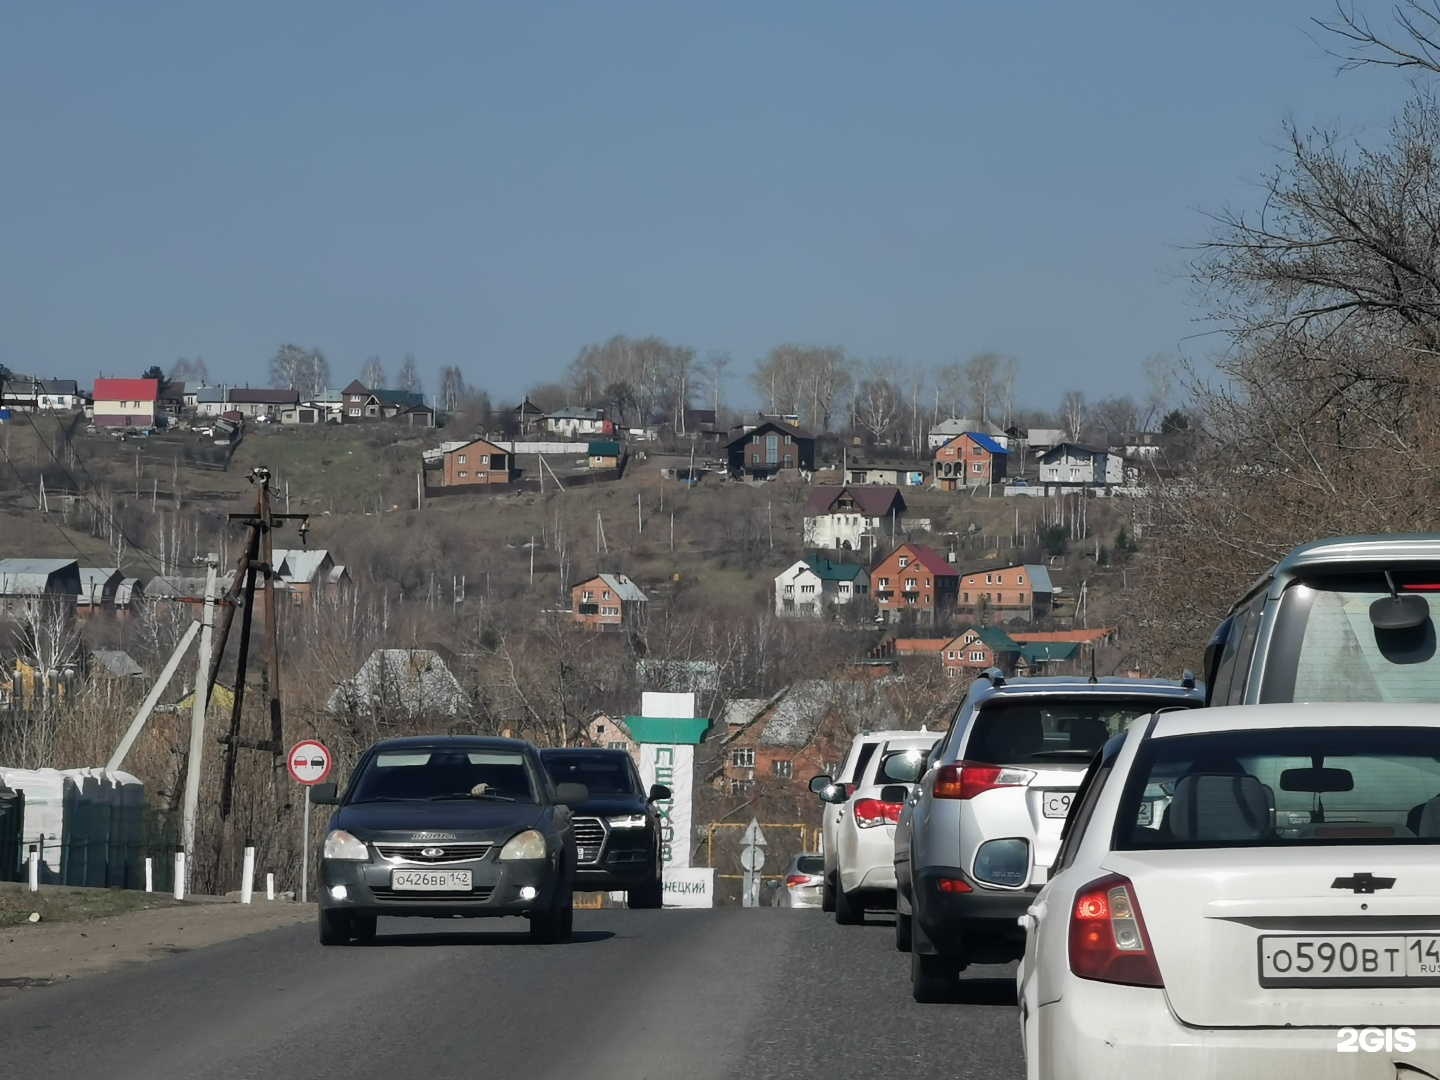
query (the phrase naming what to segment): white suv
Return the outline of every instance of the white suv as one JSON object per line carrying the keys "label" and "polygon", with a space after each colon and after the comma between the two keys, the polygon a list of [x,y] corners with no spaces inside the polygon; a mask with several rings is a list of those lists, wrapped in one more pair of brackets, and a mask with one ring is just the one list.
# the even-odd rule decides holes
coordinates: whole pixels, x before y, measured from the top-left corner
{"label": "white suv", "polygon": [[914,731],[891,730],[877,732],[863,731],[855,737],[839,770],[834,776],[820,775],[810,779],[809,789],[820,797],[823,803],[820,846],[824,861],[822,905],[824,911],[834,912],[836,904],[838,828],[845,813],[844,805],[865,771],[876,749],[889,738],[916,735]]}
{"label": "white suv", "polygon": [[[918,766],[940,737],[935,733],[911,733],[888,736],[871,756],[850,797],[840,806],[835,845],[836,882],[834,910],[837,924],[862,924],[867,908],[892,908],[896,897],[893,852],[895,828],[904,798],[894,797],[909,790],[896,787],[918,772]],[[887,790],[891,798],[887,801],[881,794]]]}

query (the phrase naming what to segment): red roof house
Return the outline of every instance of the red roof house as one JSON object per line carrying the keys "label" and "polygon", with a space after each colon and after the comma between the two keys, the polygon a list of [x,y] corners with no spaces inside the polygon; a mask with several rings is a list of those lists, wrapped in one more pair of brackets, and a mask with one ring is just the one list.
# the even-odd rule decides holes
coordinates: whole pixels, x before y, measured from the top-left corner
{"label": "red roof house", "polygon": [[897,621],[906,612],[913,612],[920,620],[933,621],[937,611],[954,610],[959,586],[959,573],[942,555],[925,545],[906,543],[899,546],[871,570],[872,596],[880,613],[889,621]]}
{"label": "red roof house", "polygon": [[95,424],[100,426],[133,427],[154,427],[158,421],[159,379],[99,378],[95,382],[93,395]]}

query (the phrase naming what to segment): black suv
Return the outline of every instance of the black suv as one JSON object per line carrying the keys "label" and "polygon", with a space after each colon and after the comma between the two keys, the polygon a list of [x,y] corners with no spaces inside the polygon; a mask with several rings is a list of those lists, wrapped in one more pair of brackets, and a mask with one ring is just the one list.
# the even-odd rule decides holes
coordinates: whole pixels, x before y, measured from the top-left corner
{"label": "black suv", "polygon": [[342,797],[331,782],[310,788],[311,803],[339,806],[329,823],[322,850],[318,896],[319,936],[323,946],[374,939],[378,916],[467,917],[525,916],[533,941],[554,942],[571,936],[576,847],[570,807],[584,804],[590,797],[584,786],[552,783],[535,746],[522,740],[453,736],[395,738],[379,742],[363,755]]}
{"label": "black suv", "polygon": [[555,784],[583,784],[589,792],[589,800],[575,807],[574,828],[578,858],[574,882],[576,890],[626,891],[628,906],[635,908],[661,908],[663,889],[659,818],[654,803],[671,797],[669,788],[655,784],[647,793],[631,755],[624,750],[576,749],[542,749],[541,758]]}

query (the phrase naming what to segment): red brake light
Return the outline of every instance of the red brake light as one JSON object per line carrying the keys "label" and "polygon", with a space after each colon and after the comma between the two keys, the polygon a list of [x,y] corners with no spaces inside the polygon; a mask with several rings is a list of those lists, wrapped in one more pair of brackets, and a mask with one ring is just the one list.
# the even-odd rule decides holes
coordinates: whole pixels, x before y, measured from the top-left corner
{"label": "red brake light", "polygon": [[934,798],[949,799],[970,799],[981,793],[995,788],[1026,785],[1036,775],[1030,770],[964,761],[959,763],[942,766],[937,771],[933,792]]}
{"label": "red brake light", "polygon": [[1078,891],[1072,908],[1069,929],[1069,961],[1072,972],[1082,978],[1127,985],[1160,987],[1164,985],[1135,895],[1134,885],[1124,876],[1110,875],[1087,884]]}
{"label": "red brake light", "polygon": [[786,887],[795,887],[809,884],[810,880],[809,875],[797,874],[792,874],[787,876],[784,882]]}
{"label": "red brake light", "polygon": [[887,823],[894,824],[898,822],[902,804],[881,802],[875,799],[861,799],[854,804],[854,814],[857,826],[867,828]]}
{"label": "red brake light", "polygon": [[968,893],[973,891],[970,885],[962,879],[944,878],[937,878],[936,885],[941,892],[954,893]]}

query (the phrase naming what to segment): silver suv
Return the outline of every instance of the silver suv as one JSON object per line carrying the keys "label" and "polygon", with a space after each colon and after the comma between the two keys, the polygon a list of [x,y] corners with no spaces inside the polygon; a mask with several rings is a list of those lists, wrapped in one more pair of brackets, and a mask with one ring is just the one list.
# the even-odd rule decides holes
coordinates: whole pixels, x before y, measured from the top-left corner
{"label": "silver suv", "polygon": [[1440,534],[1395,535],[1321,539],[1295,548],[1250,587],[1217,628],[1205,650],[1207,705],[1298,702],[1440,702],[1440,658],[1433,615],[1440,600]]}
{"label": "silver suv", "polygon": [[1017,921],[1031,903],[1053,861],[1073,794],[1096,752],[1135,717],[1169,707],[1193,708],[1203,705],[1204,692],[1189,675],[1180,681],[1120,678],[1024,677],[1007,680],[993,668],[971,686],[945,738],[931,755],[912,792],[899,785],[882,793],[881,799],[904,798],[895,833],[894,856],[897,891],[896,945],[911,954],[912,993],[917,1001],[939,1000],[949,991],[958,973],[971,963],[1004,963],[1021,957],[1025,936]]}

